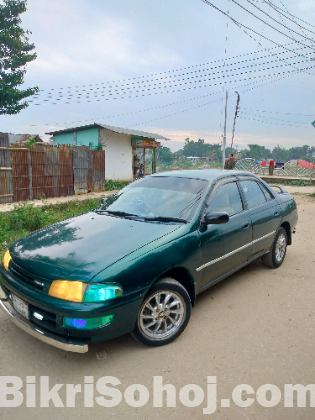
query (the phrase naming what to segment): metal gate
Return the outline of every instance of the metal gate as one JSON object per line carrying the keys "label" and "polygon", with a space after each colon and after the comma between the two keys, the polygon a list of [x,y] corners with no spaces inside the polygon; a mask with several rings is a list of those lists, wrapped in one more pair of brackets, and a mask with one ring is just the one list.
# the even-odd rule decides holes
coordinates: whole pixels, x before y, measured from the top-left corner
{"label": "metal gate", "polygon": [[75,194],[80,194],[87,193],[89,189],[91,192],[91,183],[89,179],[89,163],[90,159],[89,158],[91,154],[89,146],[81,146],[79,147],[73,147],[73,164],[74,186],[74,190]]}

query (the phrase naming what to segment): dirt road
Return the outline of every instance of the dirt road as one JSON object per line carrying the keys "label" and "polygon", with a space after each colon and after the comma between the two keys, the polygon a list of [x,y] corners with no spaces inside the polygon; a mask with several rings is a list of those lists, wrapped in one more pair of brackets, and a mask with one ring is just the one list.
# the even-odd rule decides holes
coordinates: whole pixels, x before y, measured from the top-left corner
{"label": "dirt road", "polygon": [[[314,252],[315,225],[314,218],[315,200],[305,196],[296,196],[299,212],[299,224],[283,265],[277,270],[267,269],[259,260],[199,296],[186,331],[173,343],[161,348],[148,348],[137,342],[129,335],[100,344],[90,346],[90,351],[86,354],[66,353],[42,343],[31,337],[13,325],[5,313],[0,310],[0,376],[18,376],[23,383],[24,402],[17,408],[0,408],[0,418],[8,420],[20,419],[49,420],[58,418],[75,419],[135,419],[139,420],[176,419],[256,420],[261,419],[284,420],[313,420],[315,416],[308,399],[305,408],[295,408],[284,408],[284,384],[299,384],[306,385],[315,383],[314,280],[315,257]],[[84,401],[84,381],[87,376],[94,380],[94,396],[101,396],[95,385],[101,377],[110,376],[117,378],[121,383],[117,385],[117,407],[104,407],[98,404],[105,400],[94,401],[94,407],[86,407],[88,400]],[[273,407],[265,408],[264,397],[260,395],[248,408],[243,407],[256,395],[235,396],[237,404],[232,401],[232,389],[241,384],[249,384],[255,392],[264,384],[273,384],[273,402],[279,398],[279,403]],[[163,384],[173,384],[176,390],[176,407],[166,407],[165,395],[163,407],[153,407],[153,376],[163,376]],[[40,407],[40,376],[49,376],[49,387],[64,384],[59,391],[60,400],[56,400],[69,408],[57,408],[50,402],[50,408]],[[206,395],[208,377],[216,377],[217,387],[217,409],[215,414],[204,414],[203,410],[207,405],[207,398],[202,402],[202,389]],[[127,387],[134,384],[139,384],[147,388],[150,397],[146,404],[147,392],[140,386],[140,407],[132,407],[132,398],[129,393],[123,394]],[[36,385],[36,407],[32,408],[31,393],[29,391],[28,406],[25,406],[26,376],[35,376]],[[193,383],[200,398],[196,407],[186,407],[184,403],[188,404],[184,386]],[[82,392],[77,394],[72,409],[69,391],[66,401],[66,384],[81,384]],[[230,399],[230,407],[220,407],[227,404],[220,399]],[[119,390],[122,394],[122,400],[119,404]],[[282,392],[279,397],[276,386]],[[215,385],[209,385],[211,391]],[[191,391],[190,398],[195,397]]]}

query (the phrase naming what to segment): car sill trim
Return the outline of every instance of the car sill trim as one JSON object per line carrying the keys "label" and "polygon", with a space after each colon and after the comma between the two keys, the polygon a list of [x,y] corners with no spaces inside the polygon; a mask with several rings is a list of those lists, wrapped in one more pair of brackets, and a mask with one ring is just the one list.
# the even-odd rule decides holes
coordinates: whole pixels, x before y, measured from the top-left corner
{"label": "car sill trim", "polygon": [[213,260],[197,268],[196,271],[198,272],[209,266],[214,264],[222,260],[231,256],[236,253],[241,251],[254,244],[272,235],[277,231],[275,230],[262,237],[259,238],[247,244],[228,253],[223,256]]}
{"label": "car sill trim", "polygon": [[[39,329],[34,327],[30,325],[22,319],[19,315],[14,313],[9,307],[8,302],[6,302],[2,299],[0,299],[0,304],[7,314],[8,313],[11,317],[13,322],[20,328],[27,333],[36,338],[48,344],[63,350],[72,352],[81,353],[86,353],[88,350],[88,344],[80,344],[70,343],[50,337],[44,332]],[[2,291],[1,286],[0,289]]]}

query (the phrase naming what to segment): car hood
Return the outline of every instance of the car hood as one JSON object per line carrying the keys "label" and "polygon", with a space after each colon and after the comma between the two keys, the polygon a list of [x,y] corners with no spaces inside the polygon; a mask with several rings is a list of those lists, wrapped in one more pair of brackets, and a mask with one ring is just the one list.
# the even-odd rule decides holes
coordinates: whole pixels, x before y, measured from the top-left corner
{"label": "car hood", "polygon": [[88,282],[98,273],[128,255],[162,237],[180,228],[182,225],[142,222],[90,212],[81,216],[52,225],[30,234],[11,245],[10,253],[14,262],[28,272],[40,277],[48,279],[59,279],[78,280]]}

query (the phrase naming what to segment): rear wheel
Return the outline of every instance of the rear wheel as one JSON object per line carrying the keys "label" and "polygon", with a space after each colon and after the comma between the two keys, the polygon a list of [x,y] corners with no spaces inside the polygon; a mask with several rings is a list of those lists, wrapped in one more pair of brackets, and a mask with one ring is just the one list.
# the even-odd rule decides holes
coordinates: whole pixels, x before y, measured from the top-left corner
{"label": "rear wheel", "polygon": [[281,227],[278,231],[275,238],[269,253],[263,256],[262,259],[263,263],[267,266],[271,267],[272,268],[278,268],[282,263],[285,257],[287,248],[287,234],[285,229]]}
{"label": "rear wheel", "polygon": [[142,343],[152,346],[161,346],[169,343],[179,336],[184,330],[189,321],[191,313],[191,302],[187,290],[178,282],[171,278],[163,278],[153,285],[144,300],[139,311],[135,328],[132,335]]}

